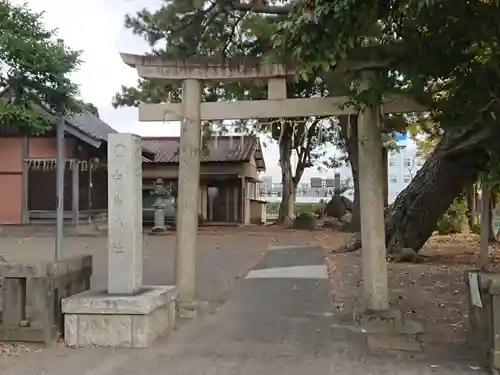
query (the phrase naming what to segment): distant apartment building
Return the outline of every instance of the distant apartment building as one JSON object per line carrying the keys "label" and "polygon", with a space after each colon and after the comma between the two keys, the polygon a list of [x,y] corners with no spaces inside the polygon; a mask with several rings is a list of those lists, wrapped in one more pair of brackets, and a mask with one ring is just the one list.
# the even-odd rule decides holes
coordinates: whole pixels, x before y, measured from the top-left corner
{"label": "distant apartment building", "polygon": [[391,152],[388,158],[388,178],[389,182],[388,187],[389,189],[388,196],[389,203],[393,202],[399,193],[406,188],[415,175],[418,170],[422,167],[424,160],[418,156],[415,150],[405,148],[397,152]]}
{"label": "distant apartment building", "polygon": [[[335,186],[335,182],[334,178],[330,178],[312,177],[309,182],[302,182],[298,184],[296,192],[296,198],[298,202],[318,202],[322,199],[327,200],[334,194]],[[261,179],[260,188],[260,196],[269,201],[281,201],[282,186],[282,182],[273,182],[271,176],[267,176]]]}
{"label": "distant apartment building", "polygon": [[[400,192],[407,186],[423,164],[424,160],[417,156],[416,149],[406,147],[397,151],[391,152],[388,157],[388,200],[391,204]],[[313,177],[307,183],[306,181],[299,183],[296,194],[297,198],[297,202],[317,202],[322,199],[328,199],[334,192],[333,178]],[[260,186],[260,193],[262,198],[271,201],[280,201],[281,197],[282,186],[281,182],[274,181],[271,176],[267,176],[262,179]],[[342,187],[348,184],[351,186],[343,194],[348,198],[353,199],[354,193],[352,182],[352,175],[350,166],[346,165],[330,171],[332,177],[336,174],[339,175]]]}

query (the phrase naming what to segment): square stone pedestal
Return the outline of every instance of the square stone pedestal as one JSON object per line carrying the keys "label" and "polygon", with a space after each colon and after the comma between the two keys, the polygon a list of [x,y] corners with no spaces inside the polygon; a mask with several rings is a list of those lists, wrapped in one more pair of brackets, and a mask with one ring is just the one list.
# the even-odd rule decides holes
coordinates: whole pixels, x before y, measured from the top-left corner
{"label": "square stone pedestal", "polygon": [[355,323],[361,331],[367,334],[367,343],[370,348],[376,350],[394,350],[418,352],[422,350],[421,344],[418,340],[417,335],[423,332],[423,327],[417,322],[405,318],[401,311],[394,309],[384,311],[356,310],[354,313],[354,319]]}
{"label": "square stone pedestal", "polygon": [[118,347],[146,347],[158,337],[165,334],[171,330],[175,324],[177,291],[174,286],[144,286],[141,291],[134,295],[113,295],[103,292],[87,291],[62,300],[62,310],[64,314],[64,323],[65,343],[70,347],[95,346]]}

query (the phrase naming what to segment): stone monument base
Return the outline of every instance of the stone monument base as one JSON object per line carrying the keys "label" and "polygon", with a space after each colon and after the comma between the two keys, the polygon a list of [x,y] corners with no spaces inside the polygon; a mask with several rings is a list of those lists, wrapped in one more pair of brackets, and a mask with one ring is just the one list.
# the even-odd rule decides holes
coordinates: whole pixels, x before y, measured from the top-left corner
{"label": "stone monument base", "polygon": [[394,309],[385,311],[356,310],[354,314],[354,320],[359,330],[367,335],[367,343],[370,348],[376,350],[393,350],[419,352],[422,350],[421,344],[416,336],[423,332],[423,327],[417,322],[405,318],[401,311]]}
{"label": "stone monument base", "polygon": [[71,347],[94,346],[119,347],[147,347],[158,337],[167,333],[175,326],[177,293],[174,286],[151,286],[145,287],[135,295],[114,295],[103,292],[87,291],[62,300],[62,310],[64,314],[64,331],[65,343]]}
{"label": "stone monument base", "polygon": [[175,231],[172,231],[172,227],[168,226],[164,226],[166,227],[153,227],[150,232],[149,230],[147,233],[148,235],[157,236],[164,236],[171,235],[175,234]]}
{"label": "stone monument base", "polygon": [[208,301],[193,301],[188,303],[182,302],[178,302],[177,307],[178,318],[181,320],[190,320],[195,319],[201,316],[204,316],[213,312],[214,306],[211,306]]}
{"label": "stone monument base", "polygon": [[418,323],[410,319],[405,318],[400,310],[395,309],[391,309],[386,311],[356,310],[354,312],[354,322],[363,332],[370,333],[386,333],[402,335],[416,335],[424,332],[423,327]]}

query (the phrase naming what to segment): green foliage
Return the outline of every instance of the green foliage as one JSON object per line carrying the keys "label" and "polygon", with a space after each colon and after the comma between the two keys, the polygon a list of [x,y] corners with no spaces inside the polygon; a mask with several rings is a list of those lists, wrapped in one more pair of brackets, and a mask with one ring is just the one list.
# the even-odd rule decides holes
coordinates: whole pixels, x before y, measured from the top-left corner
{"label": "green foliage", "polygon": [[[500,114],[500,58],[498,24],[500,13],[500,4],[496,1],[484,1],[478,0],[458,2],[451,0],[434,1],[420,0],[409,0],[386,2],[371,0],[304,0],[295,3],[289,18],[280,24],[280,31],[274,37],[275,48],[285,54],[291,50],[296,61],[308,62],[303,67],[303,77],[313,77],[320,72],[335,69],[347,60],[392,61],[388,68],[379,70],[371,82],[371,87],[364,90],[354,90],[353,99],[356,105],[370,105],[389,92],[406,92],[430,108],[429,115],[423,122],[431,121],[443,129],[458,127],[485,131],[455,148],[461,149],[489,138],[491,131],[497,131]],[[355,75],[345,74],[348,86],[355,88]],[[467,27],[471,24],[481,25],[476,28]]]}
{"label": "green foliage", "polygon": [[[267,215],[277,216],[279,213],[280,203],[278,202],[268,202],[266,205],[266,211]],[[297,207],[297,204],[296,205]]]}
{"label": "green foliage", "polygon": [[317,224],[316,221],[316,215],[315,215],[311,213],[304,212],[299,214],[298,214],[294,221],[293,222],[293,226],[291,226],[295,229],[312,230],[316,229]]}
{"label": "green foliage", "polygon": [[81,106],[83,111],[85,111],[91,113],[97,117],[99,118],[99,112],[97,107],[91,103],[82,103]]}
{"label": "green foliage", "polygon": [[[204,1],[204,7],[194,7],[192,1],[176,0],[162,0],[159,8],[155,11],[143,10],[134,15],[126,15],[125,27],[148,42],[151,48],[150,54],[179,59],[193,57],[209,57],[222,60],[244,56],[260,57],[269,55],[272,50],[271,36],[277,33],[279,24],[287,16],[257,14],[246,12],[230,11],[224,2],[212,1]],[[263,133],[275,141],[288,143],[287,148],[290,153],[295,150],[298,157],[298,165],[294,173],[294,182],[298,183],[304,170],[315,165],[320,167],[320,161],[325,155],[324,145],[332,142],[339,134],[335,123],[318,118],[312,117],[286,120],[278,119],[264,119],[258,122],[247,119],[235,122],[237,131],[249,133]],[[183,89],[160,80],[148,80],[140,79],[135,87],[122,87],[121,92],[116,94],[113,100],[113,106],[137,106],[140,102],[155,103],[166,101],[180,102]],[[259,100],[267,98],[267,82],[209,83],[202,92],[203,100],[208,102],[238,100]],[[319,97],[328,95],[327,83],[320,79],[310,80],[296,80],[288,83],[287,91],[290,97]],[[221,121],[205,123],[203,142],[215,132],[227,133],[227,125]]]}
{"label": "green foliage", "polygon": [[443,216],[439,221],[437,225],[437,229],[439,234],[446,234],[461,233],[467,226],[467,214],[468,208],[466,199],[463,197],[457,197],[453,202]]}
{"label": "green foliage", "polygon": [[[358,105],[369,104],[390,92],[406,92],[430,108],[429,112],[424,116],[412,119],[405,117],[423,158],[428,158],[441,138],[443,131],[459,127],[472,133],[474,137],[464,137],[464,142],[457,144],[451,152],[480,144],[490,152],[488,183],[495,192],[500,188],[500,148],[493,143],[499,138],[500,100],[500,65],[499,34],[500,5],[499,1],[479,0],[457,2],[452,0],[431,1],[425,0],[410,0],[383,2],[372,0],[303,0],[295,3],[289,18],[279,26],[280,30],[274,37],[274,46],[286,56],[286,51],[293,51],[294,60],[305,62],[302,77],[313,77],[320,72],[335,69],[347,60],[391,60],[392,64],[386,69],[380,70],[368,90],[355,91],[352,95],[354,103]],[[354,76],[345,74],[346,86],[355,87]]]}
{"label": "green foliage", "polygon": [[325,203],[296,203],[295,211],[295,215],[298,216],[302,214],[314,214],[318,211],[324,212]]}
{"label": "green foliage", "polygon": [[[80,62],[79,58],[80,53],[72,50],[65,45],[62,40],[56,38],[56,31],[48,30],[41,21],[42,14],[32,12],[25,5],[19,6],[13,4],[7,0],[0,0],[0,28],[2,32],[0,39],[0,58],[2,62],[2,68],[0,72],[0,85],[5,92],[3,96],[10,98],[0,103],[0,120],[4,126],[15,126],[24,131],[37,134],[47,130],[51,125],[48,119],[44,117],[33,107],[33,103],[42,103],[55,113],[67,113],[81,110],[79,103],[75,98],[78,89],[70,80],[68,75],[77,68]],[[13,96],[6,94],[12,89]]]}
{"label": "green foliage", "polygon": [[440,235],[445,235],[459,233],[461,232],[461,228],[460,225],[457,225],[457,221],[453,219],[449,216],[445,214],[438,222],[437,225],[437,230]]}
{"label": "green foliage", "polygon": [[470,228],[471,233],[475,234],[480,235],[481,231],[481,227],[479,223],[475,223],[472,227],[473,228]]}
{"label": "green foliage", "polygon": [[[295,203],[295,215],[297,216],[304,213],[317,214],[317,212],[324,212],[325,203]],[[278,215],[279,211],[280,203],[278,202],[268,202],[266,206],[267,214],[270,215]]]}
{"label": "green foliage", "polygon": [[325,215],[326,206],[326,202],[322,199],[321,199],[316,207],[314,212],[317,217],[319,218],[323,218]]}

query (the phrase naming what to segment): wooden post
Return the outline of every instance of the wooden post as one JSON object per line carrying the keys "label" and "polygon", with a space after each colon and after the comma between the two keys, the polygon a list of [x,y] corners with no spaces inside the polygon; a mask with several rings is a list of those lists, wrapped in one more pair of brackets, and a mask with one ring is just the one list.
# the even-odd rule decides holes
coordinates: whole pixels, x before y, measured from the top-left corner
{"label": "wooden post", "polygon": [[[359,113],[358,118],[359,179],[361,224],[362,252],[362,270],[365,308],[374,311],[383,311],[389,309],[388,282],[384,219],[383,174],[381,130],[380,126],[379,105],[362,108]],[[368,89],[371,75],[365,71],[362,84],[362,89]]]}
{"label": "wooden post", "polygon": [[79,160],[74,160],[74,163],[72,163],[72,218],[73,224],[78,225],[79,223],[79,171],[80,167],[78,161]]}
{"label": "wooden post", "polygon": [[237,185],[233,185],[232,189],[233,191],[233,195],[232,199],[233,203],[233,221],[237,223],[239,221],[238,218],[238,209],[239,205],[238,203],[239,197],[239,193],[238,195],[239,190]]}
{"label": "wooden post", "polygon": [[482,270],[486,270],[488,265],[489,255],[490,214],[490,193],[488,188],[486,184],[485,178],[486,177],[482,176],[481,181],[481,209],[480,232],[480,246],[479,265]]}
{"label": "wooden post", "polygon": [[225,186],[224,189],[225,207],[225,221],[228,222],[230,221],[230,195],[231,187],[229,186]]}
{"label": "wooden post", "polygon": [[[87,195],[88,203],[88,211],[91,212],[92,208],[92,195],[93,181],[92,183],[93,176],[92,167],[91,169],[89,165],[88,172],[88,197]],[[90,223],[92,220],[92,216],[91,213],[88,217]],[[109,208],[109,204],[108,202],[108,206]]]}
{"label": "wooden post", "polygon": [[54,253],[55,260],[59,260],[63,258],[64,222],[64,185],[65,163],[65,120],[63,116],[61,116],[57,123],[56,132],[56,195],[57,199],[56,212],[56,231],[55,254]]}
{"label": "wooden post", "polygon": [[183,84],[183,113],[185,117],[181,124],[179,164],[177,221],[176,228],[176,253],[175,278],[181,304],[189,305],[195,298],[195,274],[196,250],[198,227],[198,207],[200,179],[200,158],[201,136],[202,129],[200,117],[200,111],[202,83],[195,79],[186,79]]}
{"label": "wooden post", "polygon": [[243,176],[240,180],[240,213],[241,217],[240,218],[240,222],[242,225],[247,224],[246,221],[246,211],[245,206],[246,198],[245,179]]}
{"label": "wooden post", "polygon": [[30,168],[28,160],[29,156],[29,137],[25,136],[23,138],[22,161],[22,220],[22,224],[29,224],[29,209],[28,205],[29,197],[29,170]]}

